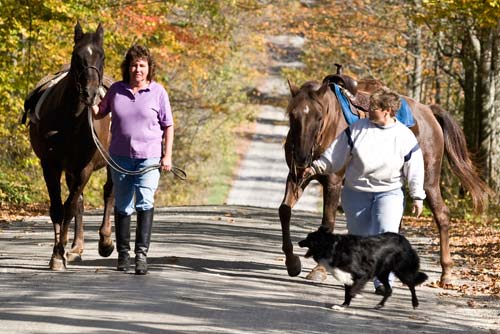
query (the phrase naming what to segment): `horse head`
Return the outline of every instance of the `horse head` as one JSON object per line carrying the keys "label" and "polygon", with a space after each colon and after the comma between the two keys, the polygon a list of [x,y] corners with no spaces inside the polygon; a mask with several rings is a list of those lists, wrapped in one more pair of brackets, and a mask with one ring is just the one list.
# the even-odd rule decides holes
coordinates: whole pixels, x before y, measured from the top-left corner
{"label": "horse head", "polygon": [[322,85],[315,81],[310,81],[305,83],[299,88],[289,82],[291,97],[287,109],[290,127],[288,145],[291,149],[290,164],[294,172],[300,174],[316,158],[323,152],[326,147],[323,142],[325,138],[324,134],[326,125],[331,122],[330,106],[333,95],[328,85]]}
{"label": "horse head", "polygon": [[84,33],[79,23],[75,25],[74,40],[74,46],[71,59],[70,73],[76,87],[79,98],[80,105],[77,109],[77,114],[81,113],[85,107],[92,106],[96,102],[103,79],[104,63],[103,35],[104,35],[103,29],[100,23],[95,33]]}

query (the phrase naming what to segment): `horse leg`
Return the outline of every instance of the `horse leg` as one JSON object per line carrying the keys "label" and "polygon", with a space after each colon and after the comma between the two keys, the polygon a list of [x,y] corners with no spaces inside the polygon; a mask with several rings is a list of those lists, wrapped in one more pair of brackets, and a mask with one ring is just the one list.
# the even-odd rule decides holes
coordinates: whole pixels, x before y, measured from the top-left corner
{"label": "horse leg", "polygon": [[67,240],[67,236],[70,224],[74,217],[75,220],[75,228],[73,242],[71,248],[66,255],[69,262],[79,262],[84,249],[84,231],[83,218],[84,206],[83,189],[85,185],[81,185],[81,178],[68,172],[66,174],[66,180],[69,191],[68,198],[64,204],[65,212],[63,223],[63,237]]}
{"label": "horse leg", "polygon": [[[342,184],[341,181],[343,180],[334,174],[322,176],[318,179],[323,188],[323,210],[322,225],[328,228],[329,231],[333,232],[335,227],[336,213],[339,202]],[[306,279],[317,281],[324,281],[327,277],[327,272],[325,268],[318,263],[306,277]]]}
{"label": "horse leg", "polygon": [[[424,183],[424,189],[426,193],[427,201],[433,214],[434,219],[439,231],[440,245],[440,261],[442,269],[441,278],[441,283],[450,283],[452,280],[452,270],[453,262],[451,258],[449,242],[450,215],[449,210],[442,197],[440,186],[441,166],[443,152],[439,154],[434,154],[441,159],[430,160],[430,163],[426,163],[426,167]],[[424,154],[424,160],[426,157]]]}
{"label": "horse leg", "polygon": [[66,267],[66,261],[64,247],[64,243],[61,237],[61,226],[63,219],[64,211],[61,199],[61,192],[60,179],[62,174],[62,170],[60,167],[51,165],[47,161],[41,160],[41,167],[42,165],[44,179],[46,184],[50,200],[50,208],[49,210],[54,230],[54,242],[53,251],[49,265],[50,269],[55,270],[64,270]]}
{"label": "horse leg", "polygon": [[99,234],[100,238],[98,247],[99,255],[103,257],[107,257],[111,255],[114,249],[114,244],[112,238],[111,239],[112,233],[110,218],[111,211],[113,207],[114,198],[113,193],[113,185],[110,170],[107,166],[107,179],[105,184],[103,187],[104,209],[103,218],[101,226],[99,230]]}
{"label": "horse leg", "polygon": [[441,281],[443,283],[451,283],[452,279],[452,271],[453,263],[451,256],[449,241],[449,231],[450,225],[449,210],[442,198],[441,192],[439,187],[436,185],[428,190],[426,187],[427,198],[430,208],[433,213],[434,219],[438,228],[440,241],[440,263],[442,268]]}
{"label": "horse leg", "polygon": [[342,178],[341,178],[334,174],[322,176],[319,180],[323,187],[323,212],[322,225],[328,227],[329,231],[333,232],[335,225],[337,208],[338,208],[340,198],[340,194],[342,186]]}
{"label": "horse leg", "polygon": [[298,200],[303,192],[303,188],[298,186],[298,184],[294,181],[292,175],[288,174],[284,198],[279,209],[279,214],[282,230],[282,250],[286,256],[286,260],[285,262],[289,276],[293,277],[299,275],[301,271],[301,262],[299,257],[293,254],[293,245],[291,241],[290,228],[291,210]]}
{"label": "horse leg", "polygon": [[[79,262],[82,260],[81,256],[83,252],[84,242],[84,226],[83,222],[84,202],[84,197],[82,193],[77,197],[76,204],[76,210],[74,215],[75,223],[74,239],[71,248],[67,253],[68,262]],[[71,222],[72,218],[66,218],[63,223],[63,227],[65,228],[65,232],[67,235],[68,227]]]}

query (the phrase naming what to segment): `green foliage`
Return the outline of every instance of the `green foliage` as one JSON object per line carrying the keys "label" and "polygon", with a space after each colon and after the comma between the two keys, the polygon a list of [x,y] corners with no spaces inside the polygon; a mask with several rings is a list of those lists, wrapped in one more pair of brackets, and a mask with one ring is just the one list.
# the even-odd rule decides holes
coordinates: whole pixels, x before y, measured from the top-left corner
{"label": "green foliage", "polygon": [[[477,27],[494,27],[498,25],[498,20],[500,17],[500,1],[496,0],[482,1],[484,0],[470,0],[466,1],[452,0],[441,1],[439,0],[422,0],[425,11],[421,17],[422,21],[432,20],[433,24],[445,23],[446,24],[454,23],[453,27],[465,28],[472,23]],[[444,28],[446,26],[440,25]]]}
{"label": "green foliage", "polygon": [[17,173],[12,170],[3,170],[0,174],[0,207],[4,204],[11,204],[20,205],[42,200],[43,198],[38,193],[33,191],[32,182],[28,173],[25,174]]}

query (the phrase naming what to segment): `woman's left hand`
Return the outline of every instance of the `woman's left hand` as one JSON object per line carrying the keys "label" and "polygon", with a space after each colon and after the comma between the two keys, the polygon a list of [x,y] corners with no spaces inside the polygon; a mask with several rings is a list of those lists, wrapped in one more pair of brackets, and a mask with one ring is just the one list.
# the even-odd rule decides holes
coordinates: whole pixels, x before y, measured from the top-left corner
{"label": "woman's left hand", "polygon": [[417,218],[422,214],[423,210],[423,200],[413,200],[412,212]]}
{"label": "woman's left hand", "polygon": [[172,159],[168,157],[163,157],[160,162],[161,170],[164,171],[170,171],[172,168]]}

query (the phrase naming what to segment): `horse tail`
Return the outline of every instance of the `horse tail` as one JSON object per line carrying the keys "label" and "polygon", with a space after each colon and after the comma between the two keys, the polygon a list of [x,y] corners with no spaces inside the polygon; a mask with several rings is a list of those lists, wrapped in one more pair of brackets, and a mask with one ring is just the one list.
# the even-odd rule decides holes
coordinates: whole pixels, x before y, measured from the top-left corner
{"label": "horse tail", "polygon": [[487,205],[488,195],[492,193],[491,189],[488,186],[480,177],[478,169],[472,161],[470,152],[468,150],[464,132],[458,124],[447,111],[440,106],[435,104],[430,106],[434,115],[440,124],[443,131],[445,149],[452,172],[458,177],[465,188],[471,195],[474,209],[476,213],[481,213]]}

